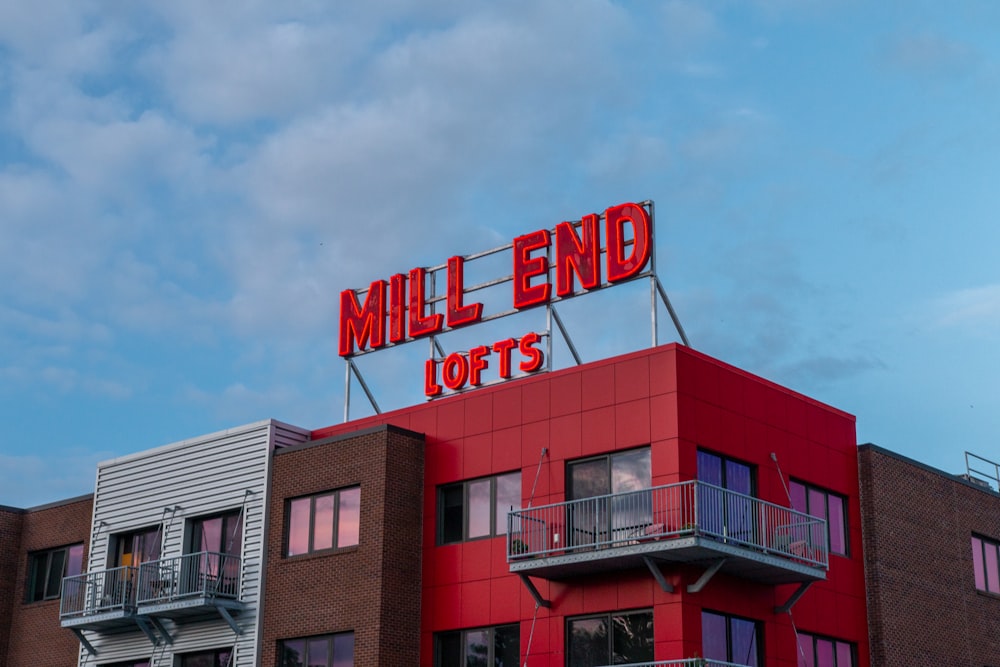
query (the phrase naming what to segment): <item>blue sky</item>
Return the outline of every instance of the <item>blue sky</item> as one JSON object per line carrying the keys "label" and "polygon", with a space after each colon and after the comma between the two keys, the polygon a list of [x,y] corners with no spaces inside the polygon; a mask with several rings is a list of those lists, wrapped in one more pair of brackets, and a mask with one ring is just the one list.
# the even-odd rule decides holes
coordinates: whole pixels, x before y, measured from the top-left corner
{"label": "blue sky", "polygon": [[[659,273],[695,348],[858,415],[858,437],[958,473],[964,449],[1000,460],[1000,269],[1000,186],[1000,5],[989,1],[880,3],[773,0],[703,2],[391,2],[373,3],[42,0],[41,4],[0,2],[0,419],[0,504],[29,506],[91,491],[97,461],[271,416],[311,429],[341,421],[344,369],[336,353],[337,296],[342,289],[508,242],[512,237],[626,201],[656,201]],[[644,292],[622,288],[576,301],[566,314],[587,360],[639,347]],[[378,354],[359,360],[384,409],[421,401],[420,343],[408,355]],[[637,312],[639,325],[591,326],[596,308]]]}

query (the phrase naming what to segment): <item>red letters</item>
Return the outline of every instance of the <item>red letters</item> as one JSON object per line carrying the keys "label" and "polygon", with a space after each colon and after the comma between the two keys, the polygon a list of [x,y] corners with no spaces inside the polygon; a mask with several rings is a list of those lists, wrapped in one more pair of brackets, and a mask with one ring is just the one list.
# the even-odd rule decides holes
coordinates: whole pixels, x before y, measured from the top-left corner
{"label": "red letters", "polygon": [[390,297],[389,320],[389,341],[397,344],[406,338],[406,289],[407,277],[401,274],[395,274],[390,278],[389,289]]}
{"label": "red letters", "polygon": [[430,397],[440,396],[444,387],[454,392],[464,390],[466,386],[474,388],[483,385],[482,371],[490,365],[487,360],[491,350],[499,355],[498,376],[501,380],[511,378],[511,351],[517,349],[523,357],[518,366],[522,373],[532,373],[541,369],[544,362],[543,352],[536,347],[542,337],[539,333],[528,332],[519,341],[513,338],[498,341],[491,346],[480,346],[473,348],[466,353],[450,353],[441,363],[441,385],[437,376],[439,362],[429,358],[425,363],[425,396]]}
{"label": "red letters", "polygon": [[[624,280],[642,271],[650,256],[652,244],[650,220],[644,208],[638,205],[630,203],[608,208],[605,213],[607,246],[606,257],[608,281],[613,283]],[[627,258],[625,254],[626,241],[623,226],[627,222],[633,226],[633,239],[631,253]]]}
{"label": "red letters", "polygon": [[[547,248],[550,243],[550,236],[548,230],[539,230],[535,232],[515,238],[513,242],[513,302],[514,308],[520,309],[543,303],[549,300],[551,286],[547,281],[548,263],[547,256],[543,255],[534,258],[528,257],[531,251],[541,248]],[[539,275],[546,276],[546,282],[534,286],[530,284],[531,278]]]}
{"label": "red letters", "polygon": [[369,345],[373,348],[384,346],[385,324],[384,293],[387,283],[382,280],[371,282],[363,309],[358,302],[354,290],[344,290],[341,294],[339,352],[340,356],[348,356],[354,353],[355,342],[360,350]]}
{"label": "red letters", "polygon": [[415,268],[410,271],[409,278],[410,287],[409,310],[409,330],[410,336],[415,337],[432,334],[441,330],[443,317],[439,312],[428,316],[424,314],[426,306],[426,300],[424,295],[426,271],[422,268]]}
{"label": "red letters", "polygon": [[450,257],[447,263],[447,323],[449,327],[456,327],[478,321],[481,317],[483,305],[479,302],[463,307],[464,285],[464,260],[461,256]]}
{"label": "red letters", "polygon": [[573,223],[563,222],[557,225],[555,238],[556,258],[556,294],[562,298],[573,293],[573,273],[579,278],[582,289],[590,290],[600,283],[600,270],[599,263],[600,245],[597,216],[593,213],[582,217],[581,223],[582,238],[577,237]]}

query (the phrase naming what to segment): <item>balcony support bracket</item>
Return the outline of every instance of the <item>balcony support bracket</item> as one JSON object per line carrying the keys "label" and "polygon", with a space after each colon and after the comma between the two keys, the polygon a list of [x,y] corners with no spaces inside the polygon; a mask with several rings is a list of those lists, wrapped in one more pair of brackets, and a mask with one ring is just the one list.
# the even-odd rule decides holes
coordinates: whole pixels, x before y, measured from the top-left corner
{"label": "balcony support bracket", "polygon": [[162,637],[164,642],[169,645],[173,645],[173,640],[166,628],[160,619],[154,616],[150,616],[149,619],[150,623],[154,626],[156,630]]}
{"label": "balcony support bracket", "polygon": [[526,574],[519,573],[519,577],[535,601],[537,606],[548,608],[552,607],[550,601],[543,599],[541,595],[533,583]]}
{"label": "balcony support bracket", "polygon": [[79,641],[91,656],[96,656],[97,652],[93,645],[89,641],[84,635],[82,631],[76,628],[70,628],[70,629]]}
{"label": "balcony support bracket", "polygon": [[708,568],[695,583],[687,586],[687,592],[692,593],[698,593],[703,589],[725,563],[726,559],[724,558],[717,561]]}
{"label": "balcony support bracket", "polygon": [[160,641],[157,635],[148,619],[137,616],[133,618],[138,626],[154,646],[159,646]]}
{"label": "balcony support bracket", "polygon": [[802,596],[806,591],[814,582],[812,581],[801,582],[801,584],[796,590],[782,606],[774,608],[775,614],[788,613],[793,606]]}
{"label": "balcony support bracket", "polygon": [[662,572],[654,561],[647,556],[643,556],[643,560],[647,567],[650,571],[656,581],[665,592],[670,593],[674,593],[675,591],[674,586],[667,582]]}
{"label": "balcony support bracket", "polygon": [[228,610],[224,607],[220,606],[217,608],[220,615],[232,629],[236,635],[242,635],[242,630]]}

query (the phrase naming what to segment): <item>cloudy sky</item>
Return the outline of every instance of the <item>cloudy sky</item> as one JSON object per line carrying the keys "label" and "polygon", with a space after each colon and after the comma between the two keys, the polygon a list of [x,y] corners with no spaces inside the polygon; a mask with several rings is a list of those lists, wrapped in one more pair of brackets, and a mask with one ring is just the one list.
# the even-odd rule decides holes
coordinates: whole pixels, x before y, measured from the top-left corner
{"label": "cloudy sky", "polygon": [[[1000,180],[1000,5],[991,1],[870,3],[814,0],[607,2],[425,0],[354,3],[247,1],[102,2],[83,0],[0,1],[0,419],[0,504],[29,506],[91,491],[97,461],[271,416],[312,429],[342,420],[344,368],[336,353],[337,296],[342,289],[508,242],[515,236],[626,201],[655,200],[659,273],[695,348],[858,415],[858,437],[952,471],[964,469],[963,450],[1000,460]],[[628,333],[646,328],[648,293],[621,288],[576,301],[578,347],[590,361],[641,346]],[[421,399],[419,363],[387,353],[358,360],[385,409]],[[594,331],[592,312],[606,306],[627,308],[614,326]],[[368,406],[356,400],[351,414],[366,415]]]}

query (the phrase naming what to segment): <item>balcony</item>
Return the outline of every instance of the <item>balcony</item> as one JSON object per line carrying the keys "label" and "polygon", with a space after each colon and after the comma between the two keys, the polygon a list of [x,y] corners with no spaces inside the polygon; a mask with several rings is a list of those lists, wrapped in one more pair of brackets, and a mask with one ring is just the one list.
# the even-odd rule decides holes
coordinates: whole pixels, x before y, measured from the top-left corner
{"label": "balcony", "polygon": [[221,616],[237,634],[241,631],[232,616],[245,608],[240,596],[241,557],[234,555],[212,552],[199,552],[176,557],[146,562],[136,566],[120,567],[64,578],[60,609],[60,625],[73,631],[91,654],[97,653],[82,634],[83,630],[107,633],[141,629],[155,646],[162,640],[172,644],[172,639],[161,620],[168,618],[177,622],[196,621],[216,615]]}
{"label": "balcony", "polygon": [[513,511],[508,516],[508,561],[511,572],[555,580],[594,573],[648,566],[664,590],[672,590],[658,569],[662,564],[684,564],[704,567],[706,575],[687,590],[697,593],[717,571],[765,584],[808,583],[824,579],[828,564],[827,530],[825,520],[697,480],[637,491],[608,495]]}

